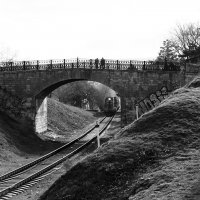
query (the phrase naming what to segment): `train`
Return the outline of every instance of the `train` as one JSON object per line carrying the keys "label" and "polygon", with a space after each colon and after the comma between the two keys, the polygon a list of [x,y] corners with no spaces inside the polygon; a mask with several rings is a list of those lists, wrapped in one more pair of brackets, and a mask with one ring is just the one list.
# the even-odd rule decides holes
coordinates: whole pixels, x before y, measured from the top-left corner
{"label": "train", "polygon": [[104,108],[104,112],[106,115],[107,116],[111,116],[115,114],[119,108],[120,106],[120,102],[118,97],[106,97],[105,99]]}

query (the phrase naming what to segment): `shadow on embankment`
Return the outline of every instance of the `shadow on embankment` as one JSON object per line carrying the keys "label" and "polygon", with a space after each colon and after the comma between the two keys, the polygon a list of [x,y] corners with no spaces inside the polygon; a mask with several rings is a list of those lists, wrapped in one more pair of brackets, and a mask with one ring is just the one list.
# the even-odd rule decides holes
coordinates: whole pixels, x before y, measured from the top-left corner
{"label": "shadow on embankment", "polygon": [[[191,163],[193,163],[191,159],[191,152],[198,152],[200,145],[200,87],[199,89],[200,81],[197,79],[186,86],[175,91],[157,107],[144,115],[136,121],[123,129],[121,132],[117,133],[117,137],[105,144],[93,154],[87,157],[86,159],[79,163],[52,185],[48,191],[42,195],[41,200],[59,200],[63,199],[74,200],[79,200],[83,199],[92,200],[100,200],[105,199],[110,200],[118,199],[123,200],[127,199],[131,200],[142,199],[165,199],[183,199],[190,193],[191,183],[186,180],[195,179],[195,173],[191,172],[187,174],[188,170],[192,170]],[[200,158],[198,161],[200,167]],[[182,166],[184,162],[185,166]]]}
{"label": "shadow on embankment", "polygon": [[61,145],[61,143],[49,141],[44,141],[36,135],[32,129],[27,125],[27,126],[21,124],[11,118],[4,113],[0,113],[0,135],[1,141],[5,141],[4,142],[1,146],[3,145],[7,150],[11,150],[20,155],[24,155],[24,153],[39,154],[43,154],[52,150]]}

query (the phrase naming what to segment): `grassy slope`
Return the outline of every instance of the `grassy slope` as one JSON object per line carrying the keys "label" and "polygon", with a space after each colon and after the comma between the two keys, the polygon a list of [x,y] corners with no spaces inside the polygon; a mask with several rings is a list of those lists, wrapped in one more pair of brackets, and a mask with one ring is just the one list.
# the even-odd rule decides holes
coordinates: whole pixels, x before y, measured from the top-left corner
{"label": "grassy slope", "polygon": [[75,137],[81,133],[78,133],[84,129],[84,128],[90,124],[95,121],[96,118],[94,117],[92,113],[83,110],[79,108],[61,103],[52,99],[48,99],[48,125],[49,129],[56,133],[57,135],[61,136],[65,136],[65,138],[68,138]]}
{"label": "grassy slope", "polygon": [[46,141],[41,140],[29,127],[23,127],[18,123],[4,114],[0,112],[0,129],[1,147],[0,151],[2,151],[2,149],[7,150],[13,151],[15,153],[21,155],[32,153],[33,154],[38,154],[49,150],[55,148],[55,147],[60,145],[60,144],[56,142]]}
{"label": "grassy slope", "polygon": [[[61,145],[61,143],[52,141],[48,141],[46,137],[42,137],[43,139],[39,137],[28,127],[23,127],[18,123],[4,114],[0,112],[0,173],[10,170],[12,167],[12,163],[16,164],[16,165],[24,162],[28,162],[27,158],[28,159],[32,157],[32,159],[37,157],[50,151]],[[50,99],[48,102],[48,122],[52,129],[56,128],[57,132],[61,134],[61,130],[68,131],[75,131],[82,130],[83,126],[85,126],[94,121],[95,118],[89,113],[80,109],[75,108],[71,106],[67,106],[63,104]],[[10,165],[9,170],[6,166]]]}
{"label": "grassy slope", "polygon": [[136,122],[129,125],[118,134],[116,139],[112,140],[97,151],[75,166],[67,173],[56,182],[52,186],[41,198],[41,200],[57,200],[61,199],[74,200],[79,200],[83,199],[92,200],[102,200],[127,199],[132,200],[147,199],[188,199],[194,195],[194,191],[198,190],[200,159],[199,147],[200,145],[200,88],[197,87],[200,85],[200,80],[194,80],[189,86],[180,89],[176,91],[158,107],[146,114]]}
{"label": "grassy slope", "polygon": [[60,146],[61,144],[57,142],[48,141],[44,141],[39,138],[29,127],[23,127],[18,123],[4,114],[0,112],[0,174],[2,174],[12,170],[16,167],[18,167],[21,165],[31,161],[31,160],[35,159],[39,156],[44,154]]}

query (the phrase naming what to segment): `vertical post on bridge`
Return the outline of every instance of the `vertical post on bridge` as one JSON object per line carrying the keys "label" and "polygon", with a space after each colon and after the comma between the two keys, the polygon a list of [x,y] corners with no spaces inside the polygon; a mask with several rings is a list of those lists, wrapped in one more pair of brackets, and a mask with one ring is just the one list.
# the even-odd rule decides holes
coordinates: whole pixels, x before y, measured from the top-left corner
{"label": "vertical post on bridge", "polygon": [[77,68],[79,68],[79,60],[77,56]]}
{"label": "vertical post on bridge", "polygon": [[65,58],[63,62],[64,70],[65,68]]}
{"label": "vertical post on bridge", "polygon": [[27,62],[23,61],[23,70],[26,70],[26,63]]}
{"label": "vertical post on bridge", "polygon": [[13,64],[14,63],[10,62],[11,71],[13,71]]}
{"label": "vertical post on bridge", "polygon": [[100,146],[100,136],[99,123],[100,122],[96,121],[97,135],[97,145],[98,149]]}
{"label": "vertical post on bridge", "polygon": [[37,60],[37,64],[36,69],[39,70],[39,60]]}
{"label": "vertical post on bridge", "polygon": [[54,68],[53,67],[52,60],[50,60],[50,69]]}

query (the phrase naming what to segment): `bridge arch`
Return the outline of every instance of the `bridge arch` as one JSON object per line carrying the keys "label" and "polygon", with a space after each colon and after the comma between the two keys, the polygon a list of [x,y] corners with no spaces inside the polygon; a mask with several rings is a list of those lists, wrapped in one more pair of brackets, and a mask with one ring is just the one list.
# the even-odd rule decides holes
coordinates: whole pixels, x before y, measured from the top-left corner
{"label": "bridge arch", "polygon": [[[35,95],[34,100],[35,98],[35,131],[39,133],[46,131],[48,127],[47,126],[47,98],[45,98],[55,90],[61,86],[74,82],[81,81],[90,81],[92,80],[84,79],[65,79],[67,80],[63,80],[56,82],[55,82],[43,88],[39,93]],[[109,85],[102,84],[104,85],[107,87],[108,87],[113,90],[113,89],[108,86]],[[98,81],[94,81],[92,82],[96,82]],[[118,93],[119,94],[117,90],[116,93]],[[98,83],[100,83],[99,81]]]}
{"label": "bridge arch", "polygon": [[44,87],[39,93],[35,95],[34,100],[35,98],[35,118],[34,122],[35,126],[35,132],[40,133],[46,131],[48,127],[47,116],[47,101],[46,97],[53,91],[61,86],[72,82],[84,80],[85,79],[65,79],[67,80],[62,80],[49,85]]}
{"label": "bridge arch", "polygon": [[67,80],[63,80],[59,81],[47,86],[43,89],[37,94],[36,93],[35,99],[40,99],[44,98],[53,91],[63,85],[74,82],[79,81],[87,81],[87,79],[65,79]]}

